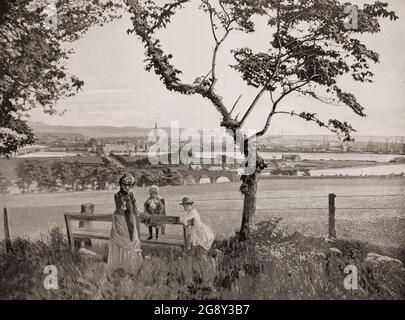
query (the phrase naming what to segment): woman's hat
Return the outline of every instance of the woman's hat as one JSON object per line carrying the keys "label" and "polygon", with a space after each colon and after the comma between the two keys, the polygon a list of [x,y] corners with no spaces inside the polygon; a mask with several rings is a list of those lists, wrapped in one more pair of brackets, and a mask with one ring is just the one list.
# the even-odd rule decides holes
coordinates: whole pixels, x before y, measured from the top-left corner
{"label": "woman's hat", "polygon": [[129,185],[131,186],[135,184],[135,182],[136,182],[134,177],[130,174],[127,173],[125,174],[121,177],[119,181],[120,185]]}
{"label": "woman's hat", "polygon": [[179,204],[182,205],[192,204],[194,203],[189,197],[185,197],[181,200],[183,201]]}

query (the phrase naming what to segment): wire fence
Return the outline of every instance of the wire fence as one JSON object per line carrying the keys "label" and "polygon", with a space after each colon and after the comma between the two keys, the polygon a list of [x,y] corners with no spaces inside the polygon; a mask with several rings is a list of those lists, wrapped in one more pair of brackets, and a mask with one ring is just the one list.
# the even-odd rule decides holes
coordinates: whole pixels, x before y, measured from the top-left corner
{"label": "wire fence", "polygon": [[[276,191],[259,192],[256,211],[262,214],[271,213],[289,216],[289,212],[293,216],[302,215],[302,217],[310,217],[312,212],[317,218],[323,216],[328,220],[330,237],[336,237],[335,222],[335,214],[339,220],[339,213],[341,212],[345,219],[351,216],[351,211],[359,210],[362,215],[364,210],[379,211],[383,214],[387,211],[394,212],[396,215],[405,213],[405,194],[324,194],[322,195],[301,193],[296,195],[284,195],[278,196]],[[233,216],[241,213],[243,209],[243,199],[242,195],[238,196],[222,197],[205,197],[202,195],[193,199],[198,205],[198,210],[202,213],[227,213]],[[182,211],[178,204],[178,200],[172,199],[166,199],[166,204],[171,204],[169,206],[171,215],[177,215]],[[8,217],[4,217],[3,228],[8,228]],[[4,233],[7,239],[9,231],[6,229]],[[370,201],[374,199],[381,199],[377,201]],[[338,199],[342,199],[341,203]],[[219,205],[222,201],[223,205]],[[209,202],[213,204],[206,204]]]}
{"label": "wire fence", "polygon": [[[336,195],[336,198],[400,198],[404,198],[403,206],[378,207],[366,206],[355,207],[339,206],[335,209],[341,211],[344,210],[392,210],[405,209],[405,198],[405,194],[366,194],[362,195]],[[281,207],[275,207],[260,207],[256,208],[256,211],[280,211],[303,210],[328,210],[330,206],[320,207]],[[311,195],[307,196],[303,195],[301,196],[283,196],[263,197],[263,196],[255,198],[258,200],[269,200],[292,199],[302,200],[305,199],[309,200],[313,198],[320,199],[328,199],[328,195]],[[241,197],[237,198],[196,198],[195,200],[199,202],[220,202],[229,201],[238,202],[242,202],[245,200]],[[239,207],[234,209],[220,209],[221,212],[236,212],[240,211]],[[218,209],[208,209],[203,207],[198,210],[205,212],[211,212],[218,211]]]}
{"label": "wire fence", "polygon": [[[378,194],[367,194],[365,195],[337,195],[337,197],[342,198],[353,198],[374,197],[405,197],[405,194],[388,194],[384,195]],[[314,198],[327,198],[327,195],[311,195],[309,196],[285,196],[263,197],[257,197],[257,199],[293,199]],[[242,196],[237,198],[196,198],[196,200],[201,201],[237,201],[237,200],[241,201],[243,200]]]}

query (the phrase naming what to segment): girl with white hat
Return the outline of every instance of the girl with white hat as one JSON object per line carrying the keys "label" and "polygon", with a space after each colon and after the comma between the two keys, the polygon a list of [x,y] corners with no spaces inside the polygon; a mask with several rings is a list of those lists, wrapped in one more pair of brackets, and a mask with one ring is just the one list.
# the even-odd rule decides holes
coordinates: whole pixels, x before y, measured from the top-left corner
{"label": "girl with white hat", "polygon": [[197,249],[201,248],[208,252],[214,240],[214,234],[211,228],[207,225],[202,222],[200,215],[197,210],[193,206],[194,202],[188,197],[183,197],[181,204],[186,212],[186,215],[181,216],[180,220],[183,224],[187,225],[189,220],[193,220],[191,227],[190,241],[192,246]]}
{"label": "girl with white hat", "polygon": [[[155,185],[152,185],[149,190],[149,197],[144,204],[145,211],[145,215],[148,216],[159,215],[163,214],[164,210],[164,205],[160,198],[159,192],[159,188]],[[156,237],[156,241],[157,240],[159,236],[160,226],[159,224],[153,223],[147,221],[144,223],[148,226],[149,232],[149,236],[148,240],[151,240],[153,237],[153,228],[155,228]]]}

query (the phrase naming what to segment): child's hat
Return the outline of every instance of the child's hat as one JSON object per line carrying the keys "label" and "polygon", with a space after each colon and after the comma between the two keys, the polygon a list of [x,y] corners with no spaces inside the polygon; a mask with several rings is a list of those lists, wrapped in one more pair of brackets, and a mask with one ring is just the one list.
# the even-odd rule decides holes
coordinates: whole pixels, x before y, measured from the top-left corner
{"label": "child's hat", "polygon": [[192,198],[186,197],[185,197],[181,200],[183,201],[179,204],[182,205],[193,204],[194,202],[190,199]]}

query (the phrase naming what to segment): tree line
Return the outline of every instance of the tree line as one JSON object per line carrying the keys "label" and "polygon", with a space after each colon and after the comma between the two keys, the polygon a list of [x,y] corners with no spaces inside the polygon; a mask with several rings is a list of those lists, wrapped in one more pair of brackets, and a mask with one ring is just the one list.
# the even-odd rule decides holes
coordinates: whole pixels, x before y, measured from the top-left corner
{"label": "tree line", "polygon": [[[17,163],[16,170],[17,178],[16,183],[20,190],[24,193],[32,192],[35,185],[39,192],[55,192],[60,190],[81,191],[88,189],[95,190],[106,190],[108,186],[113,185],[117,186],[119,178],[123,173],[124,169],[110,165],[104,166],[91,166],[76,160],[70,161],[64,161],[42,162],[38,160],[25,159]],[[133,174],[136,180],[136,185],[142,187],[154,184],[159,186],[174,185],[180,185],[184,183],[184,179],[181,174],[174,170],[166,168],[162,170],[133,170],[129,173]]]}
{"label": "tree line", "polygon": [[108,184],[117,183],[117,177],[122,171],[114,166],[98,166],[96,167],[88,165],[76,160],[72,161],[64,161],[44,162],[28,159],[18,162],[16,169],[17,178],[16,183],[19,188],[24,192],[30,192],[32,186],[36,183],[38,191],[53,192],[62,189],[73,191],[79,191],[84,190],[90,187],[93,190],[105,190]]}
{"label": "tree line", "polygon": [[184,184],[184,178],[181,173],[176,170],[169,168],[165,168],[161,170],[132,170],[131,173],[135,177],[136,181],[136,185],[140,187],[153,185],[162,186],[176,186]]}

